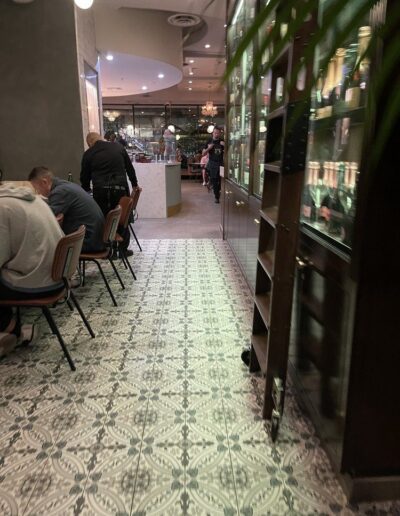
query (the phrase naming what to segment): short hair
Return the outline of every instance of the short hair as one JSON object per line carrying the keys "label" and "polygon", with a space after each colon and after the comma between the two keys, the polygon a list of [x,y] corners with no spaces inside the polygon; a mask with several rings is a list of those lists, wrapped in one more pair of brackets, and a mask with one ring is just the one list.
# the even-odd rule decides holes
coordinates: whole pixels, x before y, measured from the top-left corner
{"label": "short hair", "polygon": [[98,141],[103,139],[102,138],[100,134],[96,132],[90,132],[87,134],[86,141],[89,146],[91,146]]}
{"label": "short hair", "polygon": [[54,176],[53,172],[48,168],[44,166],[38,166],[33,168],[28,177],[28,181],[33,181],[39,179],[43,177],[48,177],[53,178]]}

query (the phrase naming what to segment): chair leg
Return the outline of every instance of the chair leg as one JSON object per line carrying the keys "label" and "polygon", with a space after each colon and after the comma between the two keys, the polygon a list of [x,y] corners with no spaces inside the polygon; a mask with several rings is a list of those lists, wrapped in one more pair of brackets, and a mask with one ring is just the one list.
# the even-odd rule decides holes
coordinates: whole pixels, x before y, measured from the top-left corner
{"label": "chair leg", "polygon": [[92,329],[83,312],[73,292],[70,292],[70,296],[74,304],[77,309],[79,314],[87,329],[92,338],[95,338],[95,335]]}
{"label": "chair leg", "polygon": [[50,327],[52,331],[57,337],[66,358],[69,364],[72,371],[75,371],[76,369],[75,365],[70,355],[63,339],[53,318],[50,311],[47,306],[42,306],[42,310]]}
{"label": "chair leg", "polygon": [[120,248],[121,256],[123,256],[128,267],[132,275],[135,280],[137,279],[135,274],[130,263],[126,254],[125,251]]}
{"label": "chair leg", "polygon": [[121,285],[122,289],[125,289],[125,286],[113,261],[114,260],[109,259],[109,263],[110,263]]}
{"label": "chair leg", "polygon": [[79,265],[83,264],[82,265],[82,275],[81,286],[83,286],[85,285],[85,281],[86,275],[85,277],[86,269],[86,262],[87,261],[83,260],[79,262]]}
{"label": "chair leg", "polygon": [[114,305],[114,306],[118,306],[114,296],[112,292],[106,277],[99,262],[97,260],[93,260],[96,264],[102,277],[110,296]]}
{"label": "chair leg", "polygon": [[132,233],[139,248],[140,252],[142,252],[142,250],[141,246],[133,229],[132,223],[129,223],[130,229]]}
{"label": "chair leg", "polygon": [[67,304],[71,312],[72,311],[73,313],[74,309],[73,306],[68,298],[67,303]]}

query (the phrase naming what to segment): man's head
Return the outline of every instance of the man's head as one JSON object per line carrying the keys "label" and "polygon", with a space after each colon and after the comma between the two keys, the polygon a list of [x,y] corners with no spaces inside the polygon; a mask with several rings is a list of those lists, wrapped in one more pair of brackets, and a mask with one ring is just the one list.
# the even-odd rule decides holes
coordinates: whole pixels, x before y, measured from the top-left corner
{"label": "man's head", "polygon": [[221,129],[216,126],[213,131],[212,134],[212,136],[213,140],[217,140],[220,139],[221,135]]}
{"label": "man's head", "polygon": [[52,186],[54,176],[51,170],[44,166],[40,166],[32,169],[28,177],[28,179],[32,184],[35,190],[41,195],[45,197],[49,196]]}
{"label": "man's head", "polygon": [[101,141],[102,139],[101,135],[95,132],[90,132],[87,134],[86,141],[89,147],[92,147],[97,141]]}
{"label": "man's head", "polygon": [[104,137],[106,141],[115,142],[116,138],[116,134],[112,131],[107,131],[104,136]]}

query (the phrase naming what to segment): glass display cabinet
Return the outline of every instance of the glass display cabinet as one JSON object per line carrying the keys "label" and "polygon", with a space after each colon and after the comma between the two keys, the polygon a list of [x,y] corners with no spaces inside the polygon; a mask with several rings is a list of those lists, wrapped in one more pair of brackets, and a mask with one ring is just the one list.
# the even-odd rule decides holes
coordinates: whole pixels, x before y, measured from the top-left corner
{"label": "glass display cabinet", "polygon": [[[252,106],[252,96],[249,91],[247,82],[252,69],[253,50],[249,49],[244,54],[240,64],[235,70],[230,79],[229,85],[228,122],[229,129],[228,154],[227,160],[229,173],[228,177],[245,189],[249,188],[250,173]],[[239,2],[236,6],[227,33],[228,56],[233,56],[241,40],[254,19],[256,10],[256,0],[252,0],[244,2]]]}

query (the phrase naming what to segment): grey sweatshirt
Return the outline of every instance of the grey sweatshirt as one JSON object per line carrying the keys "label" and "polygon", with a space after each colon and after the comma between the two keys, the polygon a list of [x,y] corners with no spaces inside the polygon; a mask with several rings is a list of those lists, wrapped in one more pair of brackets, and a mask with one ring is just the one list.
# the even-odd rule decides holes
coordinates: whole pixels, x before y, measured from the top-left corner
{"label": "grey sweatshirt", "polygon": [[48,290],[56,286],[51,276],[52,265],[55,251],[58,242],[64,235],[57,221],[48,205],[39,197],[27,188],[17,188],[4,185],[0,187],[0,281],[11,288],[22,291],[38,291]]}

